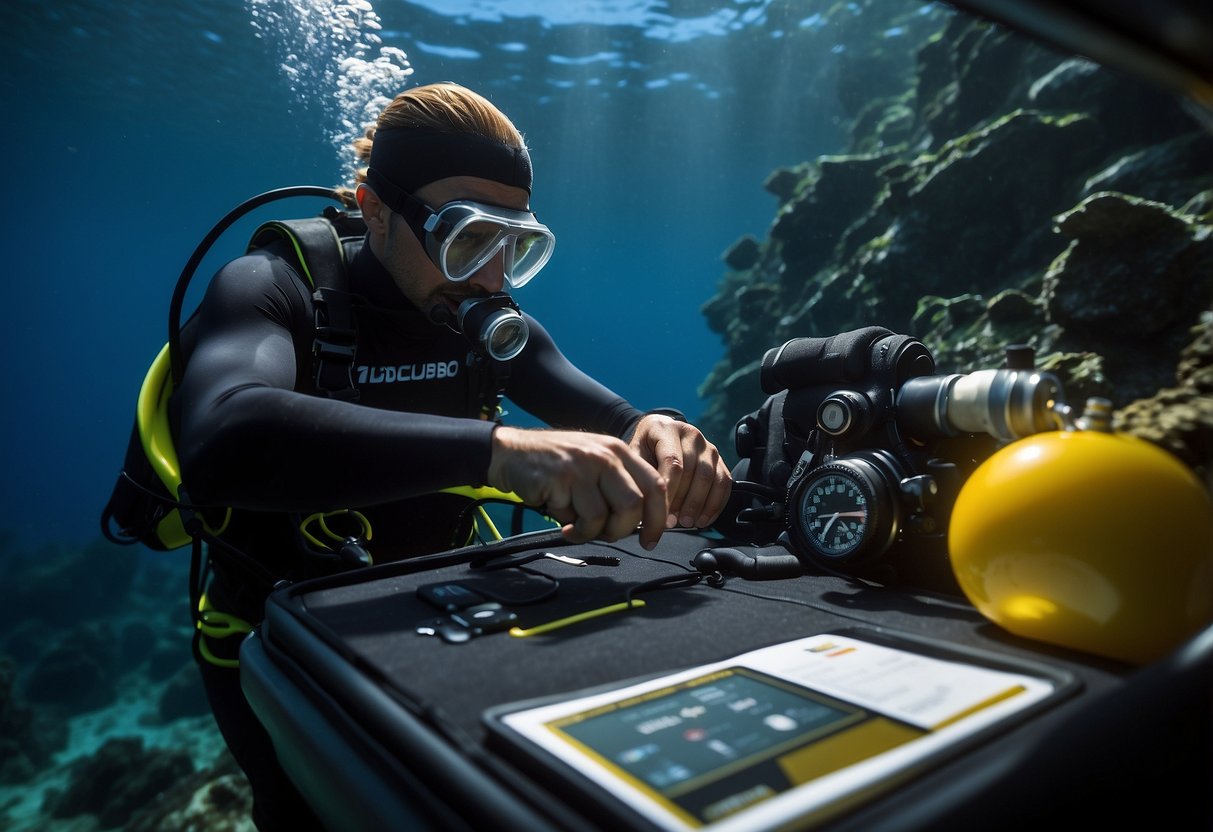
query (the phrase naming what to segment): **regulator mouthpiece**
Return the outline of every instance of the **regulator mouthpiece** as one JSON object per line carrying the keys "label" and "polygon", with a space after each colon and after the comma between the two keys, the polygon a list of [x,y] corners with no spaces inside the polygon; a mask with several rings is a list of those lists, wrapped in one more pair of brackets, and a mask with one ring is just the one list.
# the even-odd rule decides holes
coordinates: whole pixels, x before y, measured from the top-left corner
{"label": "regulator mouthpiece", "polygon": [[458,312],[456,326],[472,343],[477,351],[499,361],[507,361],[517,356],[526,345],[529,335],[529,325],[508,293],[496,293],[488,296],[471,298],[461,303]]}

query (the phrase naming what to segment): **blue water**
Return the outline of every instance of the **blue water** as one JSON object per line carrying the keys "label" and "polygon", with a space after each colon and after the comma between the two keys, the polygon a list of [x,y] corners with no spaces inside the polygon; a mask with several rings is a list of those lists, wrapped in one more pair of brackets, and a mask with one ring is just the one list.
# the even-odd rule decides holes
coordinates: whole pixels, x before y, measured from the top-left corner
{"label": "blue water", "polygon": [[[198,241],[225,212],[252,194],[289,184],[340,184],[349,161],[331,137],[343,130],[332,62],[353,50],[372,61],[383,46],[403,50],[413,71],[406,85],[453,79],[488,95],[528,137],[536,170],[532,205],[558,236],[556,255],[542,276],[517,294],[520,304],[543,321],[573,361],[641,407],[676,406],[695,416],[704,406],[696,391],[723,350],[698,311],[726,270],[719,256],[742,234],[764,235],[776,203],[761,185],[771,170],[840,149],[834,90],[817,82],[839,56],[816,36],[823,3],[711,2],[678,5],[677,17],[661,2],[375,0],[380,29],[365,29],[358,40],[303,51],[299,26],[267,23],[266,13],[289,18],[287,2],[136,0],[129,2],[8,0],[0,11],[0,52],[7,190],[2,210],[7,242],[4,421],[1,433],[5,514],[0,524],[24,543],[89,541],[97,537],[97,516],[120,465],[143,372],[165,339],[167,306],[177,274]],[[231,231],[199,269],[199,287],[223,260],[238,254],[254,223],[272,216],[309,215],[321,204],[305,201],[265,209]]]}

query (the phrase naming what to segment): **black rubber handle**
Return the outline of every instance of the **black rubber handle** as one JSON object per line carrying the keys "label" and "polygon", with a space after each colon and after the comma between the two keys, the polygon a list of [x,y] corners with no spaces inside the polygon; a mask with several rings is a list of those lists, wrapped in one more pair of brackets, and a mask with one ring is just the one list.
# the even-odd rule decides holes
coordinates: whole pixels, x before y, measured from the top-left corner
{"label": "black rubber handle", "polygon": [[739,549],[726,547],[701,550],[692,560],[692,565],[704,574],[722,573],[752,580],[774,580],[799,577],[805,574],[804,566],[799,559],[782,546],[775,545],[754,549],[751,555]]}

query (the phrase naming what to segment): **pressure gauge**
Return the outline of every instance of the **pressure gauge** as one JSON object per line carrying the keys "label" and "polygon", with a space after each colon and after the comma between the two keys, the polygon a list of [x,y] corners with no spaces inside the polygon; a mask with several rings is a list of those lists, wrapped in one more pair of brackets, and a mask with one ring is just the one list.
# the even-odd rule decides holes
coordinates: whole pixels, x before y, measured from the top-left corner
{"label": "pressure gauge", "polygon": [[848,457],[829,462],[811,471],[793,485],[789,494],[789,532],[797,548],[824,563],[838,565],[864,561],[885,551],[895,540],[899,524],[900,509],[894,491],[896,484],[881,468],[864,458]]}

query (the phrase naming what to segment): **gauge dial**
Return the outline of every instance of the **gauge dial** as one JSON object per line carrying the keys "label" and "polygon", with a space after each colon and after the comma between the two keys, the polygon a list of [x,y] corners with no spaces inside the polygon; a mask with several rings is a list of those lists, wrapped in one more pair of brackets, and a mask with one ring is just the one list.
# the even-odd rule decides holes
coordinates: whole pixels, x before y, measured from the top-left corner
{"label": "gauge dial", "polygon": [[800,529],[814,550],[828,557],[843,557],[857,550],[868,537],[869,513],[874,497],[869,487],[850,472],[842,469],[831,469],[811,476],[800,492],[796,507]]}
{"label": "gauge dial", "polygon": [[900,525],[900,510],[896,494],[897,484],[901,478],[889,461],[875,451],[832,460],[809,472],[791,486],[788,499],[788,530],[796,551],[833,568],[860,564],[882,554],[895,541]]}

